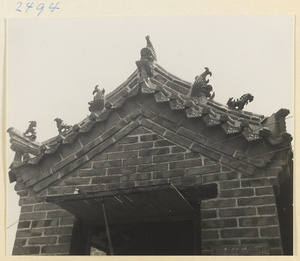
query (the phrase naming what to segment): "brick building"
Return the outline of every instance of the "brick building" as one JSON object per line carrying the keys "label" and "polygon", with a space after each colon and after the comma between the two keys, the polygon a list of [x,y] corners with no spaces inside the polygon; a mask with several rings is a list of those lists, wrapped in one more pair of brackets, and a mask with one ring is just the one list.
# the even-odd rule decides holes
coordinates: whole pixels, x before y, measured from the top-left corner
{"label": "brick building", "polygon": [[12,150],[16,153],[10,168],[9,177],[11,182],[16,182],[15,189],[20,198],[21,212],[13,251],[13,255],[88,255],[96,252],[119,255],[279,255],[293,253],[292,164],[291,136],[286,132],[285,118],[290,111],[282,109],[268,117],[243,110],[245,104],[253,100],[253,96],[246,95],[237,100],[229,100],[226,106],[215,101],[207,78],[211,73],[208,68],[191,83],[186,82],[171,74],[156,63],[156,54],[147,36],[147,47],[141,50],[141,59],[135,63],[138,69],[120,86],[106,96],[95,86],[94,100],[89,103],[90,116],[77,124],[69,127],[57,118],[59,135],[44,142],[37,142],[34,121],[24,134],[13,128],[8,129]]}

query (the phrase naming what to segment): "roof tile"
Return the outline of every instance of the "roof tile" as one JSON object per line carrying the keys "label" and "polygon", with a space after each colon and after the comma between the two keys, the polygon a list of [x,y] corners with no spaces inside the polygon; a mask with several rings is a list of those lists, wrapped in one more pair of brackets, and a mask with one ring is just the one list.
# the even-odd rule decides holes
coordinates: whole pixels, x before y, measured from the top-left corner
{"label": "roof tile", "polygon": [[217,119],[216,118],[209,116],[211,115],[207,115],[203,117],[204,122],[205,122],[208,127],[220,125],[222,123]]}
{"label": "roof tile", "polygon": [[196,108],[190,107],[185,110],[185,111],[188,118],[193,118],[202,117],[202,113],[198,110],[194,109]]}
{"label": "roof tile", "polygon": [[169,102],[170,104],[171,109],[174,110],[181,110],[185,109],[185,107],[180,101],[176,99],[177,100],[172,100]]}
{"label": "roof tile", "polygon": [[165,95],[165,94],[162,93],[164,92],[158,92],[154,95],[155,97],[156,102],[165,102],[170,101],[170,97]]}

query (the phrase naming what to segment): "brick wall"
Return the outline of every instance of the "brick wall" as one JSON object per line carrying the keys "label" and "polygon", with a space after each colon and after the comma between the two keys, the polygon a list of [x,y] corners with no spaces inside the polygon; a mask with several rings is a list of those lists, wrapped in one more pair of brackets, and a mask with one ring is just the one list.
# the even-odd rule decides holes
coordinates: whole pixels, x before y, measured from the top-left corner
{"label": "brick wall", "polygon": [[34,192],[17,181],[15,188],[20,197],[19,204],[21,208],[20,216],[12,255],[64,255],[69,254],[71,238],[73,228],[74,216],[67,211],[54,204],[44,203],[42,199]]}
{"label": "brick wall", "polygon": [[210,254],[213,248],[221,245],[228,246],[232,245],[267,244],[269,248],[269,253],[274,255],[279,254],[283,254],[282,250],[277,209],[275,196],[273,186],[276,180],[269,177],[250,179],[241,174],[232,172],[221,172],[223,180],[217,181],[219,188],[219,193],[217,198],[202,201],[201,205],[202,231],[202,246],[203,254]]}
{"label": "brick wall", "polygon": [[169,141],[142,126],[126,137],[115,144],[99,155],[93,158],[91,162],[78,169],[74,174],[68,177],[58,186],[52,186],[56,194],[62,184],[64,189],[68,189],[73,192],[76,187],[81,190],[90,189],[100,190],[105,189],[109,190],[119,188],[125,188],[139,186],[144,186],[171,182],[175,185],[189,184],[191,182],[201,184],[202,181],[201,174],[213,171],[217,172],[220,167],[208,159],[190,151],[190,150],[177,145],[173,142]]}

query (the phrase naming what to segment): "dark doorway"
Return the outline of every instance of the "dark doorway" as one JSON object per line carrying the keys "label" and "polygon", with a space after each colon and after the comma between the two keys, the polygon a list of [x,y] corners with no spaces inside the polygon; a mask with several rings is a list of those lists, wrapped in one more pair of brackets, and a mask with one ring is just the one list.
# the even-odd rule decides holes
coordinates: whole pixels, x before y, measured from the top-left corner
{"label": "dark doorway", "polygon": [[293,178],[292,176],[286,180],[281,186],[278,194],[276,198],[277,207],[280,225],[280,231],[282,239],[282,243],[283,251],[285,255],[293,255]]}
{"label": "dark doorway", "polygon": [[164,184],[138,188],[110,191],[104,191],[89,193],[71,195],[67,197],[58,196],[46,198],[48,202],[55,202],[63,208],[68,210],[76,216],[78,221],[74,226],[71,247],[71,254],[89,255],[91,252],[91,248],[101,250],[110,255],[201,255],[200,222],[200,213],[199,202],[203,199],[216,197],[217,193],[217,188],[216,184],[212,184],[204,186],[193,186],[183,187],[178,190],[173,184]]}
{"label": "dark doorway", "polygon": [[[194,242],[195,238],[194,233],[194,220],[173,220],[171,221],[149,222],[132,225],[123,224],[122,226],[116,226],[111,228],[112,234],[112,241],[114,248],[115,255],[195,255]],[[101,226],[102,227],[93,227],[93,232],[91,246],[104,251],[107,252],[108,241],[105,235],[105,228]]]}

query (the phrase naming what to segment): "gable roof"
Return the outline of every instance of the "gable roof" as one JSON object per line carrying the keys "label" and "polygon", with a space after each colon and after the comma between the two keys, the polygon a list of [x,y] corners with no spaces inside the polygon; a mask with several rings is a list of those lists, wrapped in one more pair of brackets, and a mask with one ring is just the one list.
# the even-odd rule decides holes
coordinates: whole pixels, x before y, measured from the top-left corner
{"label": "gable roof", "polygon": [[[284,148],[288,147],[292,137],[286,133],[285,118],[290,111],[282,109],[268,117],[243,110],[234,109],[206,97],[191,97],[191,89],[192,83],[187,82],[173,75],[156,63],[153,70],[153,77],[147,82],[140,79],[139,70],[134,71],[125,82],[105,97],[104,109],[100,112],[93,112],[86,118],[63,133],[43,142],[32,141],[14,128],[7,129],[10,136],[11,147],[16,153],[15,159],[11,165],[10,180],[14,182],[16,178],[14,173],[25,166],[36,165],[43,159],[56,152],[60,148],[74,142],[78,136],[84,133],[89,133],[96,124],[106,121],[111,115],[113,111],[122,108],[128,99],[140,94],[154,97],[158,109],[160,104],[168,104],[170,110],[184,113],[186,119],[194,119],[201,118],[208,128],[215,126],[220,126],[226,135],[225,141],[232,135],[244,137],[249,142],[264,140],[274,146]],[[253,173],[255,167],[265,166],[264,159],[247,160],[247,156],[242,153],[238,155],[233,155],[231,150],[220,141],[216,142],[206,138],[199,132],[190,130],[178,122],[177,127],[175,125],[163,135],[168,139],[174,140],[181,145],[193,147],[194,150],[209,157],[211,151],[223,154],[230,150],[230,158],[222,157],[215,159],[236,169],[242,170],[249,174]],[[116,136],[120,135],[119,131],[124,128],[130,130],[134,127],[142,125],[156,132],[161,124],[167,124],[159,118],[159,112],[155,115],[147,109],[147,104],[143,104],[139,111],[132,108],[132,114],[117,122],[113,129],[102,134],[91,143],[80,149],[80,154],[90,153],[94,150],[99,151],[99,145],[103,148],[112,144],[116,141]],[[82,164],[90,158],[89,156],[80,157],[79,153],[76,157],[72,156],[62,161],[66,164],[73,161]],[[51,167],[51,173],[58,172],[65,166],[61,162],[60,165]],[[45,176],[41,175],[36,182],[44,180]],[[139,116],[143,116],[139,121],[135,118]],[[33,181],[27,185],[33,185]],[[147,119],[151,117],[151,122]],[[243,159],[243,163],[238,159]],[[20,159],[23,154],[23,160]],[[115,135],[113,139],[111,135]]]}

